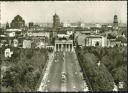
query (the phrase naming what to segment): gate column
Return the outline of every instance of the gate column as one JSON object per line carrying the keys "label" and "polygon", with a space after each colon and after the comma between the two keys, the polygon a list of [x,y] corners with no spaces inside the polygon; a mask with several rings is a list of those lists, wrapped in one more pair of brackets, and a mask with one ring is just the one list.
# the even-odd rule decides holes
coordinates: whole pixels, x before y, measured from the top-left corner
{"label": "gate column", "polygon": [[56,43],[55,45],[55,48],[54,48],[56,52]]}

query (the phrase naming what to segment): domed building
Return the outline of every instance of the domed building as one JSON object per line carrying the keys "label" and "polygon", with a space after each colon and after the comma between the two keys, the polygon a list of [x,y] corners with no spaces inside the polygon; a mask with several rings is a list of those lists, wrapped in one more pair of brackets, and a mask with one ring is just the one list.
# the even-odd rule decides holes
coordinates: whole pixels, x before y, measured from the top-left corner
{"label": "domed building", "polygon": [[11,23],[11,28],[18,29],[25,27],[25,22],[20,15],[16,15],[18,16],[15,16]]}

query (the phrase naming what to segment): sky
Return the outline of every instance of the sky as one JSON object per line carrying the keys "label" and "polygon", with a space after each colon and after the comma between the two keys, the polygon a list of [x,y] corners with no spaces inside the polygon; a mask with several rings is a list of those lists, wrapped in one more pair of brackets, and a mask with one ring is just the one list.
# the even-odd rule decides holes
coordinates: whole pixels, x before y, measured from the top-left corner
{"label": "sky", "polygon": [[24,19],[26,23],[30,22],[39,23],[53,22],[53,16],[55,13],[59,15],[61,22],[76,22],[80,21],[86,23],[112,23],[114,15],[117,14],[118,18],[118,21],[122,23],[127,23],[127,1],[17,1],[13,2],[9,1],[11,2],[1,2],[1,23],[11,22],[16,15],[21,15],[23,19]]}

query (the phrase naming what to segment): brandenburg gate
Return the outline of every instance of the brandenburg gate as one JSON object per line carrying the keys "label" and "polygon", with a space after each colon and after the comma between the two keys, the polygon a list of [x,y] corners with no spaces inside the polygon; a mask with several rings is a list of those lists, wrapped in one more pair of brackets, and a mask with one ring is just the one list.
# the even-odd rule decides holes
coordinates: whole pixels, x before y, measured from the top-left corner
{"label": "brandenburg gate", "polygon": [[55,49],[54,47],[55,51],[73,51],[73,40],[55,40]]}

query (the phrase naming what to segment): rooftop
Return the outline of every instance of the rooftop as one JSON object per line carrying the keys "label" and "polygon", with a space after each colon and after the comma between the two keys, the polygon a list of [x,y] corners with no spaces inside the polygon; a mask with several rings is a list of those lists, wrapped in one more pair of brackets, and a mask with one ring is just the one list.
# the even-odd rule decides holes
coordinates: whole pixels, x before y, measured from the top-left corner
{"label": "rooftop", "polygon": [[90,35],[86,37],[90,38],[102,38],[104,36],[98,35]]}
{"label": "rooftop", "polygon": [[20,29],[6,29],[6,31],[11,31],[9,32],[13,31],[11,32],[18,31],[23,31]]}
{"label": "rooftop", "polygon": [[55,40],[55,43],[73,43],[73,40]]}

